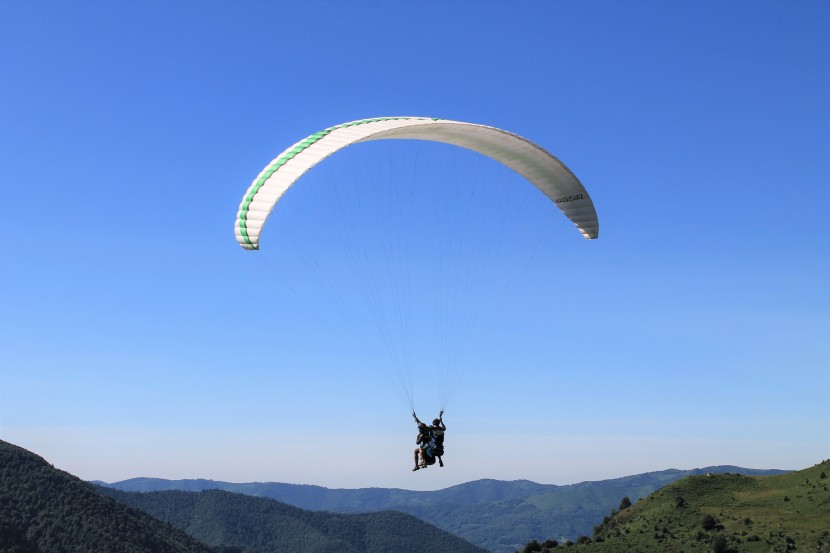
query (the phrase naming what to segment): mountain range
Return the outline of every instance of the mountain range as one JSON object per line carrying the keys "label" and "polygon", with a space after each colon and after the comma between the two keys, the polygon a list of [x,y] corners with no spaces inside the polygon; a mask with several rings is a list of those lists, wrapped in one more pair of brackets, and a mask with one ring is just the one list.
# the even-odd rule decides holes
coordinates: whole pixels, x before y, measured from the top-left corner
{"label": "mountain range", "polygon": [[[487,551],[405,513],[388,510],[354,515],[305,509],[253,494],[285,488],[294,492],[303,487],[284,484],[234,484],[197,480],[179,482],[149,479],[132,480],[130,485],[152,488],[177,485],[214,490],[129,492],[88,483],[55,468],[37,455],[0,440],[0,553],[70,553],[91,551],[137,553],[406,553],[427,550],[437,553],[483,553]],[[358,490],[329,490],[317,487],[307,499],[359,510],[361,504],[382,505],[395,502],[433,511],[445,510],[446,519],[459,514],[459,506],[500,509],[515,522],[549,511],[583,513],[588,505],[626,490],[641,490],[659,481],[671,480],[637,501],[637,493],[626,494],[608,513],[594,521],[590,537],[584,533],[574,540],[560,537],[558,528],[549,527],[537,538],[527,535],[514,550],[523,553],[552,553],[564,549],[594,553],[754,553],[804,551],[830,553],[830,459],[801,471],[763,471],[725,467],[709,467],[692,471],[665,471],[600,482],[588,482],[566,486],[550,486],[526,481],[506,482],[483,480],[432,492],[378,489]],[[246,494],[215,489],[217,485],[248,487]],[[473,522],[498,528],[498,516]]]}
{"label": "mountain range", "polygon": [[0,439],[0,553],[68,553],[75,552],[152,553],[333,553],[416,553],[426,549],[438,553],[487,553],[482,549],[407,514],[389,511],[360,515],[308,511],[269,499],[220,491],[192,492],[128,493],[93,485],[55,468],[39,456]]}
{"label": "mountain range", "polygon": [[364,513],[388,510],[405,512],[495,553],[513,553],[531,539],[554,538],[575,541],[579,536],[590,535],[594,526],[619,505],[622,497],[635,501],[671,483],[690,476],[705,474],[739,473],[750,476],[783,474],[788,471],[747,469],[733,466],[712,466],[690,470],[671,469],[614,479],[561,486],[535,483],[527,480],[509,481],[479,480],[440,490],[427,492],[381,488],[351,489],[330,489],[318,486],[277,483],[232,483],[207,480],[168,480],[149,478],[138,478],[102,485],[123,491],[144,492],[173,490],[188,491],[220,490],[272,499],[305,509],[346,513]]}

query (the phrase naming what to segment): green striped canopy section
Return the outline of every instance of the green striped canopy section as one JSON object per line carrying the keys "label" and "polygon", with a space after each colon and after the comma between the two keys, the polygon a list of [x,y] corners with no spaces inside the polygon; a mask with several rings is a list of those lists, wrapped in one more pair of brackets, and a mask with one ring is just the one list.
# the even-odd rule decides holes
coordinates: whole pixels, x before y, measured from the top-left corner
{"label": "green striped canopy section", "polygon": [[331,127],[311,135],[288,148],[267,165],[249,187],[239,207],[235,228],[236,239],[244,249],[257,250],[262,229],[272,209],[284,194],[304,173],[335,152],[356,143],[384,139],[414,139],[446,143],[475,151],[498,161],[522,175],[553,201],[587,239],[598,237],[598,220],[594,206],[585,188],[568,168],[548,152],[533,142],[514,134],[494,127],[441,119],[420,117],[383,117],[355,121]]}

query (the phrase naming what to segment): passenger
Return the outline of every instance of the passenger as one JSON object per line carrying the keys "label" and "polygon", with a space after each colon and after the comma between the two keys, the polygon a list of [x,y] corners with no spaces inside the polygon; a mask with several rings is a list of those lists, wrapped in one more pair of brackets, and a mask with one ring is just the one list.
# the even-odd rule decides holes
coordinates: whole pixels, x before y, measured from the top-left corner
{"label": "passenger", "polygon": [[[416,418],[419,431],[416,440],[417,447],[414,451],[414,461],[415,467],[411,470],[416,471],[420,468],[426,468],[430,464],[434,464],[435,458],[431,454],[432,435],[428,426]],[[432,463],[428,462],[428,457],[432,457]]]}

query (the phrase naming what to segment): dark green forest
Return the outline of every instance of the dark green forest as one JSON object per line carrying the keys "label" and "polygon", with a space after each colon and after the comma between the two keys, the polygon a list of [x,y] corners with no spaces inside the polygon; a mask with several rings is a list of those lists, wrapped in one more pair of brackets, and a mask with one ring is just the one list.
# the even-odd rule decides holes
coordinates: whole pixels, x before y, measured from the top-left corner
{"label": "dark green forest", "polygon": [[140,511],[128,507],[98,493],[95,487],[65,472],[56,469],[41,458],[23,449],[0,440],[0,551],[20,553],[38,552],[43,553],[61,552],[152,553],[216,553],[217,550],[199,542],[185,533]]}
{"label": "dark green forest", "polygon": [[0,519],[0,550],[4,553],[37,553],[37,547],[27,539],[24,532],[20,527],[14,526],[11,522]]}

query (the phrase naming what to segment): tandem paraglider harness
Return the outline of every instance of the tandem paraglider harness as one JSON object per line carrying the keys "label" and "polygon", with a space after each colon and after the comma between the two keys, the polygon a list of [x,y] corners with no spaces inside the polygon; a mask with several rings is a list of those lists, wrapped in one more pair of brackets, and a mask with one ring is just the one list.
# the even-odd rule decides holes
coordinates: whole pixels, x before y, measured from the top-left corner
{"label": "tandem paraglider harness", "polygon": [[420,447],[425,453],[426,457],[431,458],[433,463],[435,458],[444,455],[442,440],[438,440],[438,438],[430,429],[425,433],[423,432],[419,434],[417,442]]}

